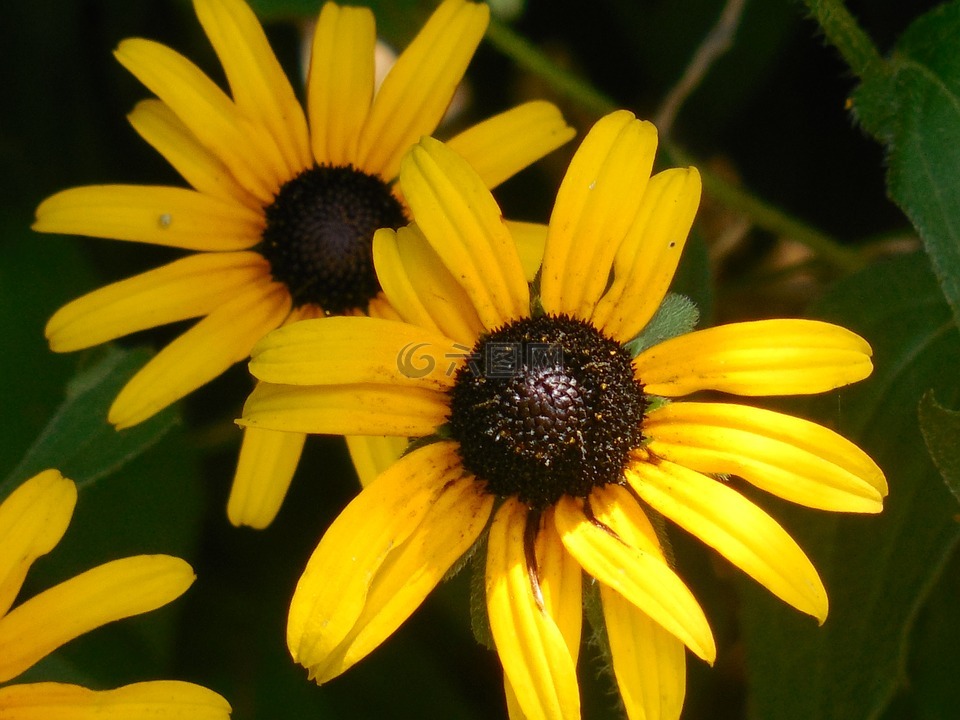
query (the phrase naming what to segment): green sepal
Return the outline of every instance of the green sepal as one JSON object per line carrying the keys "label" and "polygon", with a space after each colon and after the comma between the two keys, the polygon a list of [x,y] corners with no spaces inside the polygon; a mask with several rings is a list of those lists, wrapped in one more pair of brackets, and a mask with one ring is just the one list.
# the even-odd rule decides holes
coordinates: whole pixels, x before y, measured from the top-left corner
{"label": "green sepal", "polygon": [[495,644],[492,636],[486,602],[485,579],[485,563],[487,552],[488,529],[485,529],[473,546],[469,554],[470,575],[470,600],[469,605],[471,630],[478,643],[492,651],[495,651]]}
{"label": "green sepal", "polygon": [[637,357],[640,353],[648,348],[675,337],[689,333],[695,328],[699,320],[699,311],[695,303],[686,296],[673,293],[668,293],[655,314],[642,331],[624,345],[632,357]]}

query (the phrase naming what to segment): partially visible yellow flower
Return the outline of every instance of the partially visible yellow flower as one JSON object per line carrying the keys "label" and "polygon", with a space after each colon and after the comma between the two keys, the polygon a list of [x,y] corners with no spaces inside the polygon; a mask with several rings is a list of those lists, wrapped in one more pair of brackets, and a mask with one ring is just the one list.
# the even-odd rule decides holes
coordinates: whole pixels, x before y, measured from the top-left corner
{"label": "partially visible yellow flower", "polygon": [[621,110],[598,121],[579,147],[561,183],[549,224],[539,281],[528,287],[509,229],[488,189],[464,161],[438,141],[425,137],[402,162],[401,178],[416,226],[378,232],[373,243],[376,266],[385,292],[402,321],[352,317],[298,323],[272,332],[254,348],[251,370],[261,382],[246,403],[242,424],[288,431],[385,434],[419,438],[412,449],[366,487],[331,524],[308,563],[291,602],[286,639],[292,655],[320,683],[336,677],[371,652],[405,620],[486,530],[485,592],[490,629],[502,666],[511,718],[573,719],[581,716],[576,669],[580,645],[583,594],[597,592],[617,683],[629,718],[679,718],[685,693],[685,648],[710,663],[716,655],[714,638],[698,602],[668,563],[647,514],[650,506],[697,536],[786,602],[823,622],[827,613],[827,596],[813,564],[778,522],[715,475],[729,473],[794,502],[835,511],[879,513],[888,487],[880,469],[853,443],[811,422],[741,404],[679,401],[699,389],[751,395],[818,393],[863,379],[872,371],[870,345],[845,328],[810,320],[776,320],[732,324],[689,333],[633,353],[626,347],[654,318],[673,277],[700,198],[700,176],[694,168],[669,169],[650,177],[658,137],[654,127]]}
{"label": "partially visible yellow flower", "polygon": [[139,555],[105,563],[44,591],[10,609],[34,560],[55,548],[69,524],[77,498],[76,485],[55,470],[46,470],[25,482],[0,504],[0,720],[126,720],[144,717],[175,720],[222,720],[230,716],[231,706],[217,693],[192,683],[176,681],[141,682],[106,691],[95,691],[76,685],[48,682],[5,685],[63,644],[104,624],[159,608],[181,595],[195,580],[191,567],[179,558],[162,555]]}
{"label": "partially visible yellow flower", "polygon": [[[142,38],[123,40],[115,57],[158,97],[140,102],[128,117],[135,130],[170,162],[193,188],[116,185],[71,188],[44,200],[38,208],[34,230],[149,243],[197,252],[156,269],[96,290],[62,307],[48,322],[46,333],[52,349],[61,353],[89,347],[144,329],[193,318],[202,319],[168,345],[126,384],[109,410],[109,421],[120,428],[136,425],[247,357],[253,344],[269,331],[295,320],[333,314],[392,315],[382,298],[370,252],[375,229],[406,225],[408,212],[396,181],[401,157],[412,144],[436,129],[487,27],[489,6],[462,0],[444,0],[375,91],[374,72],[375,21],[370,9],[324,4],[314,32],[304,108],[298,101],[253,11],[241,0],[193,0],[196,13],[221,62],[231,91],[229,96],[189,60],[166,46]],[[571,138],[573,134],[553,104],[531,101],[473,126],[449,141],[477,170],[492,188]],[[246,433],[227,513],[233,523],[264,527],[275,517],[300,456],[306,435],[253,431]],[[524,233],[534,245],[523,250],[535,270],[543,235]],[[358,439],[351,448],[357,457],[379,453]]]}

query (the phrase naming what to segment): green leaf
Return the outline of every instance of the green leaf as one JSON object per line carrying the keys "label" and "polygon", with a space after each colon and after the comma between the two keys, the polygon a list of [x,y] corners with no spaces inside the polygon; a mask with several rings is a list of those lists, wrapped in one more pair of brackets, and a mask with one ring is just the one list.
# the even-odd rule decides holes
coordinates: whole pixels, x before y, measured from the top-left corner
{"label": "green leaf", "polygon": [[933,461],[956,498],[960,501],[960,412],[949,410],[938,404],[932,392],[928,392],[922,397],[918,408],[920,427],[925,443]]}
{"label": "green leaf", "polygon": [[841,718],[847,720],[879,717],[902,681],[909,635],[919,609],[939,576],[960,535],[954,516],[957,509],[927,453],[916,419],[917,402],[929,388],[951,405],[960,399],[960,384],[955,373],[944,373],[942,368],[960,365],[960,337],[923,255],[879,264],[838,284],[816,309],[816,316],[850,327],[869,340],[874,350],[875,371],[869,380],[806,404],[803,414],[832,427],[864,448],[884,470],[891,489],[881,516],[831,514],[762,499],[809,554],[825,582],[831,604],[830,615],[823,627],[782,604],[751,582],[742,583],[744,637],[747,648],[751,717],[768,720]]}
{"label": "green leaf", "polygon": [[901,693],[894,701],[884,716],[884,720],[900,720],[905,717],[914,720],[940,720],[954,717],[960,704],[960,685],[957,681],[958,658],[960,654],[960,617],[956,605],[960,592],[960,554],[955,552],[940,581],[918,617],[915,629],[911,637],[911,651],[906,673],[908,680]]}
{"label": "green leaf", "polygon": [[960,175],[957,171],[960,166],[960,55],[957,51],[957,39],[960,35],[960,2],[952,2],[935,9],[916,20],[901,37],[883,72],[867,77],[854,95],[854,111],[865,128],[888,147],[888,193],[907,215],[921,236],[945,297],[952,310],[955,323],[960,327]]}
{"label": "green leaf", "polygon": [[145,350],[126,351],[110,347],[99,361],[79,374],[68,386],[65,400],[16,468],[0,484],[0,498],[4,497],[21,482],[47,468],[56,468],[80,486],[90,484],[110,474],[155,444],[177,421],[177,412],[169,407],[146,422],[119,432],[106,421],[108,409],[123,386],[151,355]]}

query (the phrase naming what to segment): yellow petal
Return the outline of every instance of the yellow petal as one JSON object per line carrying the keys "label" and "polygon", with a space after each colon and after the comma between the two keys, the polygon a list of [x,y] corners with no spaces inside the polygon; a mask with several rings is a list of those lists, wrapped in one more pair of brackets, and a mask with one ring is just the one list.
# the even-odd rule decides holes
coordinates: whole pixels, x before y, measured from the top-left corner
{"label": "yellow petal", "polygon": [[270,525],[278,512],[289,487],[298,464],[306,437],[304,433],[289,433],[250,428],[245,428],[236,471],[228,500],[227,513],[230,522],[235,526],[247,526],[262,530]]}
{"label": "yellow petal", "polygon": [[444,335],[404,323],[367,317],[330,317],[316,320],[307,320],[282,327],[264,338],[254,349],[250,369],[254,376],[267,382],[300,385],[378,384],[440,389],[449,388],[453,383],[452,353],[456,353],[455,343]]}
{"label": "yellow petal", "polygon": [[628,111],[617,111],[606,116],[594,125],[575,154],[558,191],[550,221],[541,277],[541,297],[544,309],[549,313],[564,313],[588,319],[607,285],[614,256],[638,210],[650,175],[657,144],[657,131],[651,123],[637,120]]}
{"label": "yellow petal", "polygon": [[379,475],[399,459],[409,443],[406,437],[349,435],[345,438],[349,453],[360,482],[363,487],[368,486]]}
{"label": "yellow petal", "polygon": [[543,257],[548,228],[545,224],[506,220],[506,223],[511,235],[515,241],[524,275],[528,283],[532,283],[540,269]]}
{"label": "yellow petal", "polygon": [[426,597],[478,538],[490,515],[494,498],[482,492],[480,484],[472,477],[464,477],[447,483],[436,497],[413,533],[389,553],[370,584],[363,610],[350,632],[328,657],[326,662],[311,668],[314,680],[320,685],[341,674],[370,653],[392,634],[420,605]]}
{"label": "yellow petal", "polygon": [[290,178],[312,164],[304,112],[253,11],[243,0],[194,0],[194,7],[198,17],[221,62],[237,107],[246,117],[254,119],[268,134],[275,144],[284,160]]}
{"label": "yellow petal", "polygon": [[614,674],[629,720],[679,720],[685,693],[685,653],[683,644],[609,586],[600,583],[600,592],[606,631],[611,653]]}
{"label": "yellow petal", "polygon": [[618,486],[606,486],[594,490],[590,497],[590,515],[586,514],[582,500],[565,496],[556,505],[556,523],[565,546],[587,572],[622,595],[686,645],[698,656],[712,663],[717,655],[713,636],[703,612],[692,594],[666,563],[650,535],[649,523],[639,506],[626,489]]}
{"label": "yellow petal", "polygon": [[70,521],[77,499],[76,485],[70,480],[62,477],[58,470],[49,469],[37,474],[17,487],[0,505],[0,618],[9,609],[20,590],[29,568],[36,559],[52,550],[62,537]]}
{"label": "yellow petal", "polygon": [[469,296],[484,326],[489,330],[511,320],[526,316],[529,311],[529,292],[515,244],[493,197],[463,158],[432,138],[423,138],[403,160],[401,172],[401,185],[416,222],[433,249]]}
{"label": "yellow petal", "polygon": [[416,326],[436,330],[464,346],[468,352],[483,328],[467,294],[448,270],[415,225],[411,225],[395,231],[388,228],[378,230],[374,237],[373,246],[374,264],[385,296],[404,321]]}
{"label": "yellow petal", "polygon": [[242,294],[223,304],[165,347],[140,370],[124,387],[110,409],[107,420],[121,429],[139,423],[218,376],[233,364],[247,358],[255,342],[270,330],[280,325],[290,309],[290,297],[283,285],[265,279],[252,284]]}
{"label": "yellow petal", "polygon": [[823,510],[880,513],[888,485],[880,468],[857,446],[831,430],[806,420],[767,410],[734,404],[677,402],[667,405],[651,413],[644,422],[644,431],[651,439],[650,450],[656,455],[701,472],[738,475],[758,487],[793,502]]}
{"label": "yellow petal", "polygon": [[677,267],[700,200],[701,184],[698,170],[692,168],[670,169],[653,176],[644,192],[638,213],[614,259],[614,281],[593,312],[593,324],[621,342],[627,342],[639,333],[654,315],[667,292]]}
{"label": "yellow petal", "polygon": [[217,156],[207,149],[165,103],[155,99],[148,99],[139,102],[128,116],[128,120],[141,137],[153,147],[198,191],[225,200],[231,200],[257,210],[261,204],[235,180],[229,169]]}
{"label": "yellow petal", "polygon": [[871,347],[855,333],[830,323],[799,319],[785,319],[736,323],[700,330],[665,341],[642,352],[634,361],[637,376],[652,394],[672,397],[709,389],[749,396],[820,393],[864,379],[872,372]]}
{"label": "yellow petal", "polygon": [[0,657],[0,682],[4,682],[18,675],[57,648],[82,634],[113,621],[151,611],[168,603],[183,593],[194,580],[193,571],[187,563],[178,558],[162,555],[141,555],[108,562],[61,583],[20,604],[0,620],[0,646],[5,650]]}
{"label": "yellow petal", "polygon": [[121,41],[114,54],[118,61],[171,109],[196,138],[225,164],[238,182],[264,204],[272,202],[275,192],[290,176],[276,146],[268,136],[240,111],[230,98],[193,63],[178,53],[159,43],[138,38]]}
{"label": "yellow petal", "polygon": [[371,111],[361,135],[357,165],[364,170],[390,180],[396,176],[402,156],[421,136],[431,134],[439,123],[485,31],[489,18],[489,9],[486,4],[452,0],[446,0],[436,10],[407,49],[402,53],[386,77],[375,97]]}
{"label": "yellow petal", "polygon": [[48,682],[12,685],[0,689],[0,716],[5,720],[129,720],[133,718],[149,718],[153,720],[228,720],[231,710],[229,703],[217,693],[195,684],[178,681],[153,681],[137,683],[110,690],[93,690],[76,685]]}
{"label": "yellow petal", "polygon": [[530,575],[529,561],[525,551],[529,510],[515,498],[508,498],[496,512],[489,532],[486,571],[486,595],[491,632],[507,678],[515,694],[518,704],[527,718],[580,718],[580,708],[575,659],[570,652],[563,634],[538,591],[538,580]]}
{"label": "yellow petal", "polygon": [[371,584],[390,553],[412,535],[448,483],[459,478],[463,472],[452,442],[429,444],[405,456],[358,495],[330,525],[311,557],[297,585],[290,607],[287,630],[287,643],[295,661],[312,670],[326,663],[330,655],[348,635],[363,612]]}
{"label": "yellow petal", "polygon": [[243,206],[183,188],[147,186],[106,185],[78,187],[62,191],[44,200],[36,210],[35,231],[133,241],[200,251],[227,251],[248,249],[260,242],[264,221],[261,214]]}
{"label": "yellow petal", "polygon": [[47,323],[45,333],[53,351],[64,352],[90,347],[134,332],[208,314],[232,298],[256,280],[270,276],[269,264],[259,253],[251,252],[231,253],[202,253],[189,256],[161,267],[98,289],[71,302],[58,310]]}
{"label": "yellow petal", "polygon": [[575,135],[575,130],[566,124],[558,108],[551,103],[543,101],[532,101],[510,109],[473,126],[447,141],[447,146],[463,157],[474,169],[488,188],[494,188],[517,173],[568,141]]}
{"label": "yellow petal", "polygon": [[356,161],[360,133],[369,112],[374,91],[374,57],[376,37],[374,16],[368,8],[341,7],[327,2],[322,8],[314,31],[307,85],[308,107],[312,148],[316,162],[343,165]]}
{"label": "yellow petal", "polygon": [[790,605],[817,618],[821,624],[826,618],[828,607],[827,596],[816,569],[788,533],[771,517],[730,487],[694,471],[666,461],[654,463],[640,462],[627,472],[627,479],[642,499],[659,512],[702,540]]}
{"label": "yellow petal", "polygon": [[243,417],[236,422],[243,427],[258,427],[267,429],[318,434],[392,435],[406,438],[430,435],[445,421],[449,411],[447,394],[427,388],[381,385],[292,386],[259,383],[244,405]]}
{"label": "yellow petal", "polygon": [[579,654],[583,615],[582,574],[580,565],[565,549],[556,527],[553,508],[547,508],[542,514],[534,545],[538,583],[544,607],[556,623],[563,637],[575,665]]}

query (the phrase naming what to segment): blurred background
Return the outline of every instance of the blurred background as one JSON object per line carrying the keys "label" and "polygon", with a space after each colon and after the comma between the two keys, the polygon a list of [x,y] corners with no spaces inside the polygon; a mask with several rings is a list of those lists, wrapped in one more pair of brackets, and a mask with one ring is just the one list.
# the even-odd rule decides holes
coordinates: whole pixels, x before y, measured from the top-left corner
{"label": "blurred background", "polygon": [[[685,718],[816,717],[950,718],[960,705],[957,619],[956,505],[923,452],[915,417],[919,394],[957,366],[955,326],[918,356],[897,340],[928,318],[939,328],[946,316],[909,221],[886,196],[884,149],[855,124],[847,104],[858,81],[796,1],[747,1],[730,49],[713,63],[675,115],[660,165],[690,162],[709,172],[724,191],[707,190],[675,289],[697,300],[704,323],[798,314],[839,320],[865,333],[879,353],[877,378],[812,402],[773,404],[839,428],[869,449],[887,473],[893,491],[882,518],[817,518],[755,494],[755,499],[796,535],[823,573],[833,606],[825,628],[782,605],[679,530],[670,531],[678,568],[704,606],[718,639],[719,659],[712,670],[690,656]],[[28,594],[106,560],[144,551],[184,556],[199,574],[191,591],[165,609],[89,633],[30,671],[29,679],[58,679],[104,688],[146,679],[179,678],[204,684],[229,698],[236,718],[505,718],[498,658],[472,638],[469,619],[470,577],[465,571],[440,587],[396,635],[347,674],[319,689],[289,660],[284,641],[287,602],[302,567],[324,529],[358,489],[341,438],[312,438],[280,515],[265,532],[231,527],[224,510],[241,434],[232,424],[252,383],[240,364],[178,405],[137,458],[83,486],[75,518],[61,545],[30,572]],[[183,184],[176,173],[131,130],[124,117],[147,92],[110,55],[123,37],[144,36],[175,47],[222,83],[220,67],[186,0],[53,0],[4,4],[0,12],[0,258],[0,478],[14,468],[60,407],[72,378],[106,358],[104,348],[60,356],[48,351],[43,335],[44,322],[66,300],[177,256],[171,251],[128,243],[33,234],[33,209],[46,195],[73,185],[104,183]],[[655,118],[725,5],[721,0],[600,0],[590,3],[514,0],[493,6],[501,30],[514,31],[561,69],[642,118]],[[487,41],[468,70],[461,109],[442,131],[447,133],[530,98],[552,99],[578,129],[578,138],[496,190],[508,217],[545,222],[569,156],[600,113],[581,97],[566,95]],[[254,5],[295,86],[301,89],[300,32],[320,6],[312,0],[255,0]],[[849,1],[848,6],[883,54],[933,2]],[[579,662],[585,718],[620,717],[613,683],[589,644]],[[384,41],[402,50],[434,6],[430,1],[373,2]],[[854,249],[855,264],[826,260],[789,231],[798,227]],[[160,347],[184,328],[170,327],[127,338],[122,347]],[[911,359],[907,378],[902,366],[885,370],[880,352]],[[936,396],[948,406],[958,397],[952,380]],[[895,306],[913,299],[917,317]]]}

